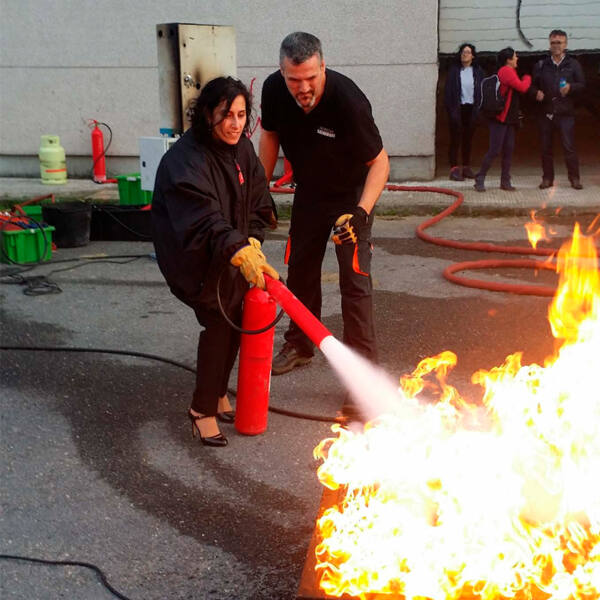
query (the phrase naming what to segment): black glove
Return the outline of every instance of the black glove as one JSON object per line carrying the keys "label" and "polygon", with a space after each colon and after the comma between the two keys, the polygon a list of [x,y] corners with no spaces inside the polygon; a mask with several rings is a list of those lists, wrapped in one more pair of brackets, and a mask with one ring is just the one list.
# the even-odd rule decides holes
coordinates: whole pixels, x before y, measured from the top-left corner
{"label": "black glove", "polygon": [[362,237],[361,235],[369,226],[368,220],[370,215],[361,207],[357,205],[352,214],[347,213],[342,215],[336,220],[333,232],[332,240],[337,244],[357,243],[358,239]]}

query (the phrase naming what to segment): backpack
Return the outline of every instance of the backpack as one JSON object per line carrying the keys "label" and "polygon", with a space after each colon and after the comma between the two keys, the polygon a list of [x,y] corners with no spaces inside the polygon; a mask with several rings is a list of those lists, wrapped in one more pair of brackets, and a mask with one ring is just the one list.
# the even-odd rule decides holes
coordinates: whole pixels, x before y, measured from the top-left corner
{"label": "backpack", "polygon": [[481,96],[479,108],[486,116],[494,117],[500,114],[504,110],[506,98],[502,96],[499,90],[500,86],[500,82],[497,74],[495,74],[484,78],[481,82]]}

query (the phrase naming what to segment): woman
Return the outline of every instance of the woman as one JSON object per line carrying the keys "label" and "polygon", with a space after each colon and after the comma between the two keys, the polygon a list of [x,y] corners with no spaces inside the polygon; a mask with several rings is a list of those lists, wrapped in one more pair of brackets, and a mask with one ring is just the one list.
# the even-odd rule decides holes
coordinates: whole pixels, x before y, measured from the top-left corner
{"label": "woman", "polygon": [[511,46],[501,50],[497,55],[498,71],[498,78],[500,82],[500,94],[505,97],[505,106],[500,114],[490,119],[489,126],[490,137],[489,148],[483,160],[479,171],[476,175],[474,187],[479,192],[485,192],[485,177],[494,159],[498,154],[502,153],[500,188],[507,191],[516,191],[512,185],[510,173],[512,156],[514,149],[516,128],[519,121],[519,94],[527,91],[531,84],[531,76],[526,74],[521,80],[516,71],[518,60],[517,54]]}
{"label": "woman", "polygon": [[[481,81],[484,76],[483,70],[476,62],[476,50],[474,45],[469,43],[463,43],[460,47],[456,57],[448,72],[445,88],[445,106],[448,114],[450,134],[449,155],[449,160],[451,167],[449,178],[456,181],[462,181],[466,178],[474,178],[474,174],[470,166],[471,145],[479,111],[481,88]],[[458,163],[459,147],[462,155],[462,168]]]}
{"label": "woman", "polygon": [[188,414],[194,436],[198,431],[202,444],[209,446],[226,446],[228,441],[218,428],[217,419],[230,424],[235,418],[227,396],[228,381],[239,347],[239,334],[231,328],[222,315],[217,302],[217,285],[224,310],[231,320],[240,322],[242,300],[250,282],[264,289],[264,272],[278,279],[278,273],[267,263],[261,248],[264,227],[269,223],[271,204],[264,171],[247,136],[252,107],[249,92],[241,82],[230,77],[221,77],[208,82],[203,89],[194,108],[191,127],[163,157],[157,171],[152,208],[153,234],[158,264],[173,294],[193,309],[203,330],[200,334],[198,345],[196,385]]}

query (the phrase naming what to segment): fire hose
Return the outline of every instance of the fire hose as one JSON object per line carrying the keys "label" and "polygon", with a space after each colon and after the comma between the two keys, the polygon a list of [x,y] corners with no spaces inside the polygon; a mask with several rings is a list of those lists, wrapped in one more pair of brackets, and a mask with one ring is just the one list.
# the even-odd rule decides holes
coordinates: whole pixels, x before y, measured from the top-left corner
{"label": "fire hose", "polygon": [[[482,242],[466,242],[447,239],[430,235],[424,231],[434,225],[457,210],[464,200],[463,193],[446,188],[425,186],[411,186],[391,184],[386,184],[385,189],[389,191],[430,192],[448,195],[456,198],[452,205],[433,217],[426,220],[417,227],[416,232],[417,237],[428,243],[451,248],[486,252],[544,256],[551,257],[555,255],[558,250],[547,248],[534,248],[526,246],[506,246]],[[447,267],[443,272],[443,276],[449,281],[458,285],[490,291],[506,292],[523,295],[554,296],[556,291],[555,287],[522,284],[502,283],[463,277],[456,274],[461,271],[484,269],[509,268],[522,268],[554,270],[554,266],[550,263],[531,259],[497,259],[493,260],[468,261],[456,263]],[[289,187],[273,186],[269,189],[273,193],[293,193],[294,189]]]}

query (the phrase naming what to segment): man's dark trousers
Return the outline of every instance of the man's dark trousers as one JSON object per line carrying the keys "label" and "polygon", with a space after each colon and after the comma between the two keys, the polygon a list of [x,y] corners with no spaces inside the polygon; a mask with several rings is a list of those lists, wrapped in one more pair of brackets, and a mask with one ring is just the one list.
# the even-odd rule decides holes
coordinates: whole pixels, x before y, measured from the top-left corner
{"label": "man's dark trousers", "polygon": [[580,178],[579,169],[579,163],[574,144],[574,130],[575,120],[574,116],[564,115],[552,115],[551,119],[544,115],[540,116],[540,132],[542,159],[543,179],[553,182],[554,178],[553,141],[555,128],[559,131],[560,139],[564,152],[569,180],[572,181]]}
{"label": "man's dark trousers", "polygon": [[[305,306],[320,320],[321,316],[322,292],[321,287],[321,268],[327,244],[335,221],[341,214],[351,213],[354,207],[343,206],[338,203],[320,203],[297,189],[293,207],[290,231],[287,286]],[[364,356],[376,362],[377,357],[372,301],[372,281],[370,273],[371,257],[370,226],[356,244],[335,245],[339,269],[339,282],[342,301],[342,313],[344,325],[343,341]],[[292,320],[284,338],[292,344],[300,354],[311,357],[314,353],[314,345]]]}

